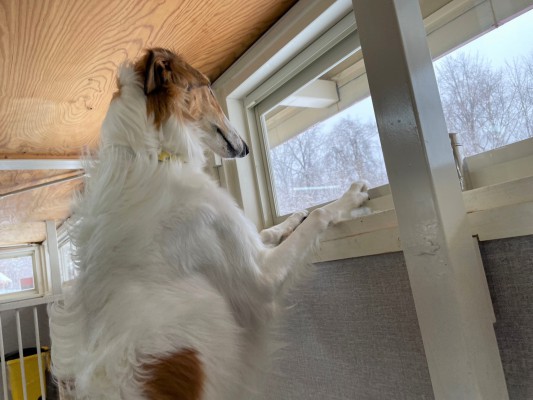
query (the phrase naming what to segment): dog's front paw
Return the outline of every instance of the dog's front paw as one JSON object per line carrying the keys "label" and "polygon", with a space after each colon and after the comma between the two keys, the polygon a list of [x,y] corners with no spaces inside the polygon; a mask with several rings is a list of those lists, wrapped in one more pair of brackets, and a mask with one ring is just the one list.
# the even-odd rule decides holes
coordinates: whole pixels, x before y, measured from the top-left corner
{"label": "dog's front paw", "polygon": [[307,210],[303,210],[293,213],[285,222],[285,230],[282,234],[280,239],[280,243],[284,241],[302,222],[306,219],[309,214]]}
{"label": "dog's front paw", "polygon": [[303,211],[299,211],[292,214],[288,219],[290,219],[292,222],[293,227],[295,228],[303,222],[308,215],[310,213],[306,210],[301,210]]}
{"label": "dog's front paw", "polygon": [[350,212],[361,207],[369,198],[368,191],[368,183],[365,181],[358,181],[353,183],[345,194],[339,199],[345,206],[345,210]]}
{"label": "dog's front paw", "polygon": [[348,190],[337,200],[327,206],[329,210],[333,212],[333,217],[331,222],[335,224],[339,222],[352,219],[361,214],[356,211],[367,201],[369,197],[367,192],[368,188],[368,183],[365,181],[359,181],[352,184]]}
{"label": "dog's front paw", "polygon": [[280,224],[260,232],[261,238],[264,244],[271,245],[278,245],[290,235],[305,219],[308,215],[308,210],[303,210],[293,214]]}

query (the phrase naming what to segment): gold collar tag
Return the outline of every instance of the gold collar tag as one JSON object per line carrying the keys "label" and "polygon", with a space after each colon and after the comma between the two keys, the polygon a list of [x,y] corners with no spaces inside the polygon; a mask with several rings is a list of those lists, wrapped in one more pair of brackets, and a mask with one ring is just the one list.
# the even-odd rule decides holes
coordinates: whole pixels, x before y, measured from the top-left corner
{"label": "gold collar tag", "polygon": [[177,155],[170,153],[164,150],[162,150],[158,155],[158,160],[159,162],[172,161],[177,161],[178,159]]}

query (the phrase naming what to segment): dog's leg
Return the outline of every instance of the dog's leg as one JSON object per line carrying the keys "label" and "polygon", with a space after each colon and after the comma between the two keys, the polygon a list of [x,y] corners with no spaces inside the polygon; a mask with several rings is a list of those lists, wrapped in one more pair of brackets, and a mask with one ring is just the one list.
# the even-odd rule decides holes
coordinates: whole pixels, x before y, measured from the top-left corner
{"label": "dog's leg", "polygon": [[304,210],[293,214],[281,223],[270,228],[261,231],[260,234],[262,240],[265,245],[277,246],[291,234],[302,222],[306,218],[308,214],[308,210]]}
{"label": "dog's leg", "polygon": [[353,219],[354,212],[368,199],[367,186],[365,182],[358,182],[353,184],[347,192],[339,199],[321,208],[313,210],[309,215],[288,238],[278,246],[269,250],[265,257],[265,266],[263,271],[263,275],[267,282],[277,288],[281,286],[290,272],[292,268],[305,264],[308,260],[314,249],[317,245],[321,235],[329,226],[344,221]]}

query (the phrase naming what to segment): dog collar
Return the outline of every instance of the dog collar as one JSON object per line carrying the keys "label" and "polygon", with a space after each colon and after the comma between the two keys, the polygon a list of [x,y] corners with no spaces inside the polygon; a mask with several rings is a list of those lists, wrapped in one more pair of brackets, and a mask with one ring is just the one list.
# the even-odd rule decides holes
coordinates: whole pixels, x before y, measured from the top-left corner
{"label": "dog collar", "polygon": [[165,150],[162,150],[158,155],[158,160],[159,162],[172,161],[178,161],[179,159],[179,157],[175,154],[170,153]]}

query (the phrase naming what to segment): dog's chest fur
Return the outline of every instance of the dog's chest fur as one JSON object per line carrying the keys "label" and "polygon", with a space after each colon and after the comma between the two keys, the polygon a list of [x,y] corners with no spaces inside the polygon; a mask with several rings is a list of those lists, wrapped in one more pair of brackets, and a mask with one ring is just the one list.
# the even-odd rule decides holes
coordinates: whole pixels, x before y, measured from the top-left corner
{"label": "dog's chest fur", "polygon": [[[83,366],[91,393],[109,394],[114,390],[112,381],[125,375],[138,374],[131,366],[184,349],[193,349],[198,353],[207,378],[204,389],[205,399],[236,399],[252,381],[251,372],[258,369],[266,358],[267,347],[266,334],[269,328],[262,324],[264,315],[271,312],[264,305],[262,293],[256,293],[246,282],[254,278],[260,238],[255,232],[255,228],[243,215],[226,192],[216,186],[207,175],[197,170],[188,170],[188,165],[174,165],[136,159],[134,163],[127,163],[129,170],[117,167],[115,176],[108,171],[94,170],[94,177],[105,175],[116,194],[101,194],[114,200],[112,204],[100,205],[89,195],[78,205],[79,215],[94,222],[80,225],[76,236],[88,239],[80,253],[87,269],[81,276],[76,288],[80,322],[86,332],[80,345],[86,355],[84,362],[92,363],[94,370]],[[130,392],[126,398],[139,398],[139,390],[134,387],[122,389]],[[78,379],[78,386],[83,394],[84,381]],[[105,372],[110,367],[116,376]],[[245,258],[247,268],[241,268]]]}

